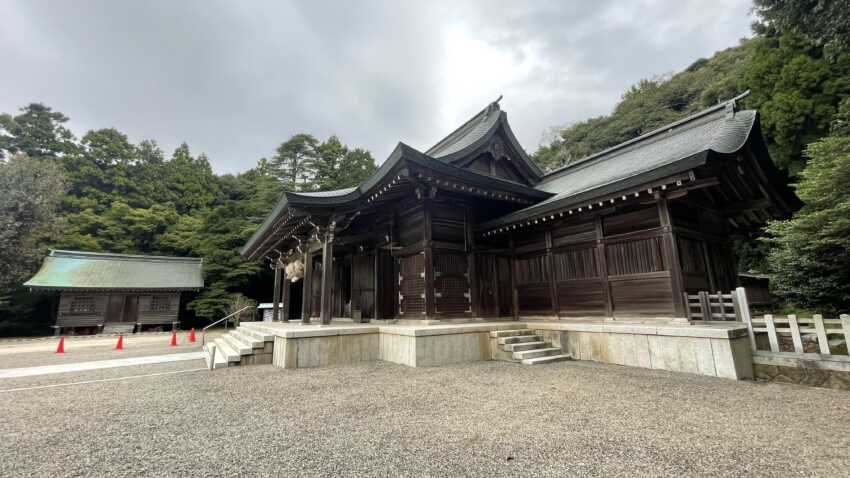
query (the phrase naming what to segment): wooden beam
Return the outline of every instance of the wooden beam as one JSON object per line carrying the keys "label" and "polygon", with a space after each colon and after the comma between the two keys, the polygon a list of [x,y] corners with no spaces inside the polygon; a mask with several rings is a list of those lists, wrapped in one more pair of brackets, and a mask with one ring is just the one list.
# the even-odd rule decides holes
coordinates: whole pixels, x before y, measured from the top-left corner
{"label": "wooden beam", "polygon": [[596,248],[595,252],[597,265],[597,272],[603,292],[603,296],[606,316],[613,318],[614,310],[613,298],[611,292],[607,263],[606,244],[604,233],[603,222],[602,216],[597,216],[595,220]]}
{"label": "wooden beam", "polygon": [[333,257],[334,235],[334,225],[333,223],[327,228],[322,241],[322,268],[321,299],[320,303],[321,307],[320,313],[320,317],[323,324],[330,324],[332,317],[332,302],[334,290],[334,264]]}
{"label": "wooden beam", "polygon": [[730,204],[722,208],[722,213],[726,215],[732,215],[766,209],[773,206],[773,202],[767,198],[761,198],[753,200],[743,201]]}
{"label": "wooden beam", "polygon": [[555,263],[552,248],[552,238],[551,229],[545,231],[544,236],[546,251],[546,257],[548,270],[547,279],[550,291],[550,302],[555,316],[559,318],[560,308],[557,286],[557,282],[555,276]]}
{"label": "wooden beam", "polygon": [[312,254],[306,249],[303,254],[304,266],[304,271],[302,297],[302,323],[306,324],[310,324],[312,294],[312,283],[313,277],[312,262]]}
{"label": "wooden beam", "polygon": [[279,309],[281,286],[281,278],[282,272],[280,258],[275,259],[274,272],[274,279],[273,302],[273,310],[272,321],[277,322],[279,319]]}
{"label": "wooden beam", "polygon": [[424,228],[423,235],[424,272],[425,315],[428,320],[436,316],[436,302],[434,272],[434,266],[432,232],[432,222],[431,203],[430,199],[423,199]]}
{"label": "wooden beam", "polygon": [[281,276],[281,289],[280,293],[281,297],[281,303],[283,304],[282,315],[280,316],[280,320],[283,321],[289,320],[290,312],[291,300],[290,293],[291,295],[290,286],[291,282],[289,277],[287,276],[285,268],[281,268],[283,272]]}
{"label": "wooden beam", "polygon": [[465,210],[465,225],[464,229],[466,246],[467,270],[467,277],[469,288],[469,293],[470,307],[473,317],[480,317],[479,290],[479,280],[476,261],[475,248],[475,235],[472,225],[474,222],[474,212],[472,208],[467,207]]}
{"label": "wooden beam", "polygon": [[666,264],[670,274],[672,301],[675,314],[677,318],[686,318],[685,304],[683,298],[684,289],[681,263],[676,238],[672,225],[672,220],[667,199],[663,194],[656,193],[657,206],[661,227],[662,225],[662,246]]}

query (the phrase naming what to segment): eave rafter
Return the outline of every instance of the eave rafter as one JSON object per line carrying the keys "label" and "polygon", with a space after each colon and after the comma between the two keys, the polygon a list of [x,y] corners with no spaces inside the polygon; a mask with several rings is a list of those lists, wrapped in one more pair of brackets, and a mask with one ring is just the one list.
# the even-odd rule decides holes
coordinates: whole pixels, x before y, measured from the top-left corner
{"label": "eave rafter", "polygon": [[708,187],[718,184],[716,178],[697,179],[691,170],[686,174],[671,177],[645,185],[639,188],[623,191],[600,198],[573,204],[536,214],[496,227],[480,231],[481,237],[489,237],[536,225],[572,215],[601,209],[634,200],[646,195],[651,197],[658,191],[676,190],[685,191]]}

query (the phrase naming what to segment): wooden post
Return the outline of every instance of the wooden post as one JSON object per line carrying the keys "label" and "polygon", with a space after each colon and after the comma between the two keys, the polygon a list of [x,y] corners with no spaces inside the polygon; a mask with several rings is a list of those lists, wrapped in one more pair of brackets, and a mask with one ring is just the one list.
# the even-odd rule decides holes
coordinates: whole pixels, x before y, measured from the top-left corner
{"label": "wooden post", "polygon": [[373,303],[374,305],[373,318],[377,320],[382,318],[380,311],[383,305],[382,299],[383,295],[379,291],[381,290],[383,277],[382,272],[380,267],[381,263],[380,256],[380,248],[376,245],[374,248],[374,264],[373,287],[374,299]]}
{"label": "wooden post", "polygon": [[291,294],[290,288],[291,282],[289,277],[287,276],[285,266],[283,269],[281,284],[281,302],[283,307],[280,319],[282,321],[288,321],[290,316]]}
{"label": "wooden post", "polygon": [[424,263],[424,275],[425,315],[427,319],[433,319],[436,315],[436,304],[434,266],[434,262],[432,246],[432,220],[430,207],[431,205],[430,200],[426,199],[423,203],[424,223],[423,247]]}
{"label": "wooden post", "polygon": [[557,289],[557,281],[556,277],[554,257],[552,249],[553,245],[552,239],[551,230],[547,230],[544,234],[545,245],[546,249],[546,256],[548,272],[547,276],[547,280],[549,284],[550,294],[550,300],[555,317],[559,319],[560,317],[560,307]]}
{"label": "wooden post", "polygon": [[305,240],[303,258],[304,262],[304,272],[302,292],[302,324],[310,324],[312,293],[312,257]]}
{"label": "wooden post", "polygon": [[747,326],[750,343],[752,351],[757,351],[757,346],[753,329],[751,316],[745,289],[742,287],[738,287],[733,292],[733,306],[743,322]]}
{"label": "wooden post", "polygon": [[330,324],[332,317],[332,303],[334,284],[334,274],[333,251],[334,231],[335,225],[332,221],[322,239],[322,276],[321,289],[320,312],[320,317],[322,324]]}
{"label": "wooden post", "polygon": [[698,294],[700,305],[703,322],[711,321],[712,317],[712,312],[708,292],[704,291],[700,291]]}
{"label": "wooden post", "polygon": [[670,276],[674,312],[677,317],[683,318],[686,316],[685,309],[685,305],[682,300],[684,290],[681,263],[675,234],[673,231],[673,225],[668,202],[667,197],[657,192],[655,194],[662,232],[662,244],[665,260]]}
{"label": "wooden post", "polygon": [[803,353],[804,351],[801,336],[797,319],[796,315],[791,314],[787,316],[795,353]]}
{"label": "wooden post", "polygon": [[814,314],[813,319],[816,331],[819,350],[821,354],[830,355],[830,350],[828,340],[822,315],[820,314]]}
{"label": "wooden post", "polygon": [[274,274],[273,306],[272,322],[277,322],[279,319],[279,308],[281,285],[281,265],[279,257],[278,259],[275,259]]}
{"label": "wooden post", "polygon": [[845,340],[845,345],[850,351],[850,315],[846,314],[841,314],[840,319]]}
{"label": "wooden post", "polygon": [[764,315],[765,325],[766,326],[769,340],[770,348],[772,352],[780,352],[781,350],[779,343],[773,316],[769,314]]}
{"label": "wooden post", "polygon": [[511,278],[512,302],[512,314],[513,320],[519,320],[518,288],[516,279],[517,275],[516,264],[516,252],[513,237],[513,233],[509,233],[509,246],[511,250],[511,254],[509,259]]}
{"label": "wooden post", "polygon": [[469,288],[469,293],[470,309],[473,317],[480,317],[479,290],[479,279],[477,271],[474,249],[475,239],[472,224],[474,220],[473,216],[473,212],[470,208],[466,208],[465,213],[465,226],[467,269],[467,277]]}
{"label": "wooden post", "polygon": [[603,292],[603,297],[606,316],[612,319],[614,318],[614,309],[613,298],[611,292],[608,274],[606,247],[604,240],[604,229],[601,215],[596,215],[595,220],[596,250],[595,249],[597,268],[597,272]]}

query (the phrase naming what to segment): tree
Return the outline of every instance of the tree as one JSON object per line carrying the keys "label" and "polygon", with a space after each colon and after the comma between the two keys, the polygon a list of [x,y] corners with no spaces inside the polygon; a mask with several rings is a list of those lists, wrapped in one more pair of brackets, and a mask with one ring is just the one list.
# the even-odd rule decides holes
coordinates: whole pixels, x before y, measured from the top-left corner
{"label": "tree", "polygon": [[203,154],[193,157],[187,144],[183,143],[175,149],[170,161],[165,163],[163,180],[167,190],[167,200],[173,203],[178,211],[183,214],[192,210],[210,206],[220,194],[219,185],[213,173],[207,157]]}
{"label": "tree", "polygon": [[754,0],[754,11],[761,20],[752,26],[757,33],[768,34],[773,30],[783,33],[790,32],[801,35],[811,42],[819,46],[825,46],[829,50],[850,50],[850,0]]}
{"label": "tree", "polygon": [[726,99],[732,98],[745,89],[741,84],[743,72],[748,63],[753,46],[752,41],[743,41],[740,46],[718,52],[711,59],[699,59],[684,71],[642,80],[625,92],[611,114],[593,118],[556,129],[551,142],[540,147],[531,158],[547,172],[636,137]]}
{"label": "tree", "polygon": [[20,109],[21,113],[13,117],[8,114],[0,114],[0,159],[15,153],[23,153],[33,158],[48,156],[57,157],[74,152],[76,147],[72,133],[62,125],[69,120],[65,115],[39,103],[32,103]]}
{"label": "tree", "polygon": [[810,161],[797,187],[797,194],[805,203],[804,207],[790,220],[772,222],[767,229],[769,234],[765,239],[773,248],[768,257],[773,274],[773,285],[775,293],[791,304],[833,313],[846,308],[850,298],[850,136],[839,121],[833,130],[834,134],[811,144],[804,150]]}
{"label": "tree", "polygon": [[374,160],[369,152],[361,149],[350,150],[346,145],[342,144],[337,136],[332,136],[316,147],[316,156],[314,160],[314,169],[315,173],[314,188],[323,191],[339,189],[355,186],[373,174],[376,169]]}
{"label": "tree", "polygon": [[753,92],[746,102],[747,106],[760,111],[765,134],[769,145],[771,156],[777,165],[795,176],[805,167],[806,161],[803,151],[806,145],[826,135],[837,109],[839,102],[850,93],[850,54],[842,54],[832,58],[825,57],[822,48],[812,44],[798,36],[790,33],[779,36],[764,36],[752,41],[753,48],[743,75],[743,83]]}
{"label": "tree", "polygon": [[0,295],[19,285],[35,272],[46,250],[45,243],[51,239],[57,228],[57,220],[55,212],[66,186],[66,182],[61,169],[54,163],[47,160],[31,158],[23,153],[16,153],[6,161],[0,161]]}
{"label": "tree", "polygon": [[316,149],[319,143],[312,135],[300,133],[293,136],[277,148],[276,153],[270,164],[279,180],[283,183],[285,189],[290,191],[311,190],[311,183],[315,175],[314,165],[316,158]]}

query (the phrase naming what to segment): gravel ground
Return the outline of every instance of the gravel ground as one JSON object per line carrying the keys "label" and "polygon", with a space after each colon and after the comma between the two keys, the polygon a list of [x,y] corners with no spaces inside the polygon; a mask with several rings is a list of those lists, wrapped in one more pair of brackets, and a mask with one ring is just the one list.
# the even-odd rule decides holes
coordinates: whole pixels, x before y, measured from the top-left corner
{"label": "gravel ground", "polygon": [[182,353],[200,351],[201,345],[186,345],[175,347],[148,345],[133,347],[125,346],[125,350],[119,351],[113,350],[114,345],[109,347],[102,347],[69,351],[64,354],[56,354],[52,352],[26,352],[9,355],[0,355],[0,369],[27,367],[105,360],[176,353]]}
{"label": "gravel ground", "polygon": [[[114,348],[118,337],[84,338],[66,337],[66,351],[63,355],[54,353],[59,339],[47,342],[19,344],[0,343],[0,369],[40,366],[134,357],[201,351],[200,336],[195,344],[190,344],[185,333],[180,335],[177,347],[169,347],[170,335],[153,336],[147,335],[129,335],[124,338],[124,350],[115,352]],[[221,335],[218,331],[207,335],[207,340],[211,341]]]}
{"label": "gravel ground", "polygon": [[[773,476],[845,476],[850,462],[850,393],[778,384],[761,384],[583,362],[567,362],[531,367],[495,361],[419,370],[389,363],[375,363],[318,369],[283,370],[268,366],[251,366],[0,394],[0,433],[6,445],[0,448],[0,476],[404,476],[691,476],[742,475]],[[191,368],[187,363],[133,368],[134,373]],[[48,383],[46,377],[32,377],[15,383]],[[75,381],[88,374],[63,374],[62,381]],[[128,375],[128,368],[111,370],[114,376]],[[8,388],[8,381],[0,380],[0,389]],[[110,371],[97,371],[97,376],[108,376]]]}

